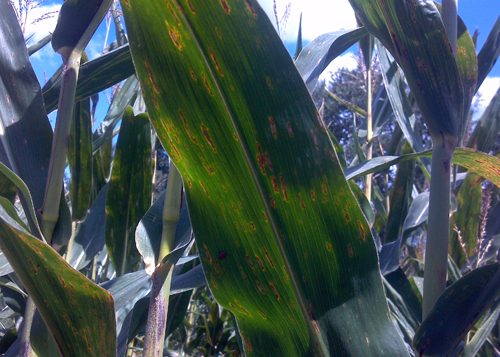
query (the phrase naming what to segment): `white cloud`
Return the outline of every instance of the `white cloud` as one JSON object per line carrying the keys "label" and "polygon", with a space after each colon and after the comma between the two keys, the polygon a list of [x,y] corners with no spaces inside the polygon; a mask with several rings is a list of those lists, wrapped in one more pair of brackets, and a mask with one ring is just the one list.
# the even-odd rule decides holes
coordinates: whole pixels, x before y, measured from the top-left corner
{"label": "white cloud", "polygon": [[499,90],[500,84],[500,77],[487,77],[482,84],[477,93],[481,95],[478,104],[478,110],[474,115],[474,119],[478,119],[486,109],[491,100],[495,94]]}
{"label": "white cloud", "polygon": [[[343,29],[352,29],[357,27],[354,13],[348,0],[276,0],[278,19],[281,20],[287,5],[291,2],[291,11],[287,22],[286,33],[286,41],[295,41],[297,36],[300,16],[302,12],[302,37],[304,41],[310,41],[322,34]],[[276,24],[273,0],[259,0],[260,4],[276,28]]]}

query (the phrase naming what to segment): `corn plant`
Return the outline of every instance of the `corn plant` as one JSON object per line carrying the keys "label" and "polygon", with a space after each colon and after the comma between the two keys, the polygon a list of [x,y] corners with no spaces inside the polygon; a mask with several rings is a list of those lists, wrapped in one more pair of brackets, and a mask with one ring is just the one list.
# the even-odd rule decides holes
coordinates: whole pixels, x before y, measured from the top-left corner
{"label": "corn plant", "polygon": [[[457,14],[428,1],[350,0],[360,23],[360,28],[321,36],[291,58],[259,4],[253,0],[214,0],[120,1],[125,28],[113,1],[66,1],[62,7],[51,45],[62,57],[62,67],[41,90],[30,64],[27,49],[15,15],[8,1],[1,1],[0,114],[2,128],[0,153],[2,186],[0,204],[1,283],[6,317],[2,322],[20,335],[12,344],[5,333],[6,355],[75,356],[175,355],[330,356],[489,355],[498,348],[499,289],[495,219],[498,201],[492,192],[500,186],[500,160],[489,153],[493,144],[489,127],[498,135],[499,98],[497,93],[466,145],[456,149],[475,91],[499,56],[499,20],[478,56],[471,36]],[[367,75],[367,109],[349,107],[367,118],[366,136],[354,132],[355,140],[367,138],[367,156],[360,147],[354,165],[347,167],[342,148],[332,136],[311,97],[320,75],[331,61],[359,40],[369,74],[372,49],[378,53],[384,84],[373,98]],[[111,6],[117,39],[100,58],[87,62],[83,50]],[[392,116],[401,130],[392,155],[373,157],[370,147]],[[160,143],[170,159],[167,187],[162,195],[154,195],[154,159]],[[95,94],[119,83],[108,112],[93,134]],[[418,106],[430,131],[435,149],[425,152],[415,129],[414,101]],[[371,174],[398,164],[392,194],[382,192]],[[431,191],[412,196],[412,177],[416,161],[431,181]],[[421,251],[411,239],[426,231],[427,250],[424,264]],[[67,163],[71,172],[68,200],[62,183]],[[451,163],[462,167],[450,192]],[[45,114],[58,108],[54,133]],[[458,201],[449,225],[450,196]],[[366,177],[365,194],[352,179]],[[483,179],[491,182],[481,203]]]}

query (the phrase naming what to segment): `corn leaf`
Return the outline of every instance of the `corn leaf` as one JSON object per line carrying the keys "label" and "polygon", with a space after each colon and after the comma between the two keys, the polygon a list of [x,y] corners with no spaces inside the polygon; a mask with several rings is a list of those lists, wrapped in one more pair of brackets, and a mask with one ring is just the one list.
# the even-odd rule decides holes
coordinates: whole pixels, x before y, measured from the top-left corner
{"label": "corn leaf", "polygon": [[408,355],[408,351],[390,319],[382,285],[374,242],[368,225],[344,177],[328,133],[293,62],[257,1],[213,0],[159,1],[122,0],[122,5],[133,58],[153,125],[163,145],[183,176],[190,215],[204,271],[213,294],[220,304],[235,314],[247,356],[303,356],[354,355],[359,356]]}

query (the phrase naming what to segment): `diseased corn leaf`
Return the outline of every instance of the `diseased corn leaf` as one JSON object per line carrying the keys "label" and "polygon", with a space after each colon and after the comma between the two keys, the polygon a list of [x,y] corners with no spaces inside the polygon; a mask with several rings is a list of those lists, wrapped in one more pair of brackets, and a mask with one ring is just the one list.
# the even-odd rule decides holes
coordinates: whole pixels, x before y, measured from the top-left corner
{"label": "diseased corn leaf", "polygon": [[68,265],[59,254],[46,244],[29,234],[17,228],[15,224],[4,220],[3,215],[0,221],[0,248],[7,258],[29,294],[50,330],[63,356],[90,356],[111,356],[115,354],[116,344],[116,336],[114,318],[113,300],[110,294],[93,283]]}
{"label": "diseased corn leaf", "polygon": [[[415,158],[399,164],[393,186],[390,195],[390,209],[385,234],[384,243],[392,242],[398,239],[402,232],[403,224],[408,212],[413,185],[413,181],[415,168]],[[408,142],[405,143],[402,150],[402,154],[407,154],[411,152],[411,148]]]}
{"label": "diseased corn leaf", "polygon": [[449,243],[451,256],[459,267],[466,266],[467,258],[471,257],[476,252],[479,228],[479,219],[482,209],[482,186],[483,179],[475,173],[469,172],[466,178],[462,183],[456,195],[458,206],[458,210],[450,217],[450,238]]}
{"label": "diseased corn leaf", "polygon": [[139,222],[150,206],[151,202],[152,176],[151,131],[147,114],[141,114],[134,117],[132,107],[127,107],[124,114],[114,157],[106,204],[106,216],[105,233],[106,245],[111,259],[119,277],[139,265],[140,256],[135,243],[135,231]]}
{"label": "diseased corn leaf", "polygon": [[229,0],[152,1],[122,0],[122,4],[134,62],[144,92],[149,115],[163,145],[183,176],[190,215],[207,281],[217,301],[235,314],[247,356],[308,356],[351,355],[355,356],[408,355],[408,351],[390,319],[379,272],[376,251],[369,227],[343,175],[328,133],[292,60],[257,2]]}
{"label": "diseased corn leaf", "polygon": [[444,28],[439,11],[432,1],[369,0],[350,0],[351,5],[367,30],[379,39],[382,43],[392,54],[404,71],[411,90],[418,104],[432,137],[444,135],[458,136],[461,124],[464,105],[462,83],[459,70]]}

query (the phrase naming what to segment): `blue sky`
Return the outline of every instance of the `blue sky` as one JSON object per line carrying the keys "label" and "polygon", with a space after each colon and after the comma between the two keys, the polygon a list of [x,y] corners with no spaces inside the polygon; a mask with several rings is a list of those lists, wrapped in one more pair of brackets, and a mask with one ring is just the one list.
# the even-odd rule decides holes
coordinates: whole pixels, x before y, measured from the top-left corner
{"label": "blue sky", "polygon": [[[354,15],[347,0],[275,0],[279,20],[288,9],[289,13],[287,23],[280,26],[280,34],[289,49],[294,52],[300,13],[302,13],[303,19],[302,25],[304,42],[310,41],[323,33],[356,27]],[[478,49],[482,47],[500,12],[500,0],[459,0],[459,14],[472,34],[477,26],[479,30]],[[31,24],[33,20],[48,12],[57,11],[63,0],[45,0],[42,5],[31,12],[26,29],[25,36],[35,34],[31,43],[42,38],[55,27],[57,17]],[[33,66],[42,86],[45,81],[45,75],[48,80],[62,63],[60,56],[48,45],[32,57]],[[109,35],[106,40],[106,22],[104,20],[86,49],[90,58],[95,58],[101,53],[105,43],[108,44],[114,40],[114,27],[111,20]],[[500,61],[498,61],[489,76],[480,89],[482,96],[480,107],[482,111],[500,86]],[[357,66],[351,52],[339,57],[326,71],[334,71],[340,67],[352,68]],[[109,94],[101,94],[96,120],[100,121],[107,111]],[[276,23],[273,7],[273,0],[259,0],[260,4],[268,14],[272,22]],[[51,122],[55,121],[55,115],[50,115]]]}

